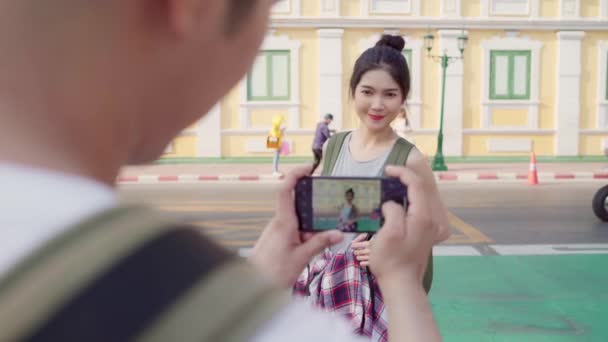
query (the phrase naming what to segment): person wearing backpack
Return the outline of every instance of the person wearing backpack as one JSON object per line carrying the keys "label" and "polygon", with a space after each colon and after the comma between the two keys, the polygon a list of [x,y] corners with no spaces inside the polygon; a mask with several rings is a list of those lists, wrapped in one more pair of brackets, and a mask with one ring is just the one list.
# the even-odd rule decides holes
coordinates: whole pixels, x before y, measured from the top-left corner
{"label": "person wearing backpack", "polygon": [[311,174],[314,173],[318,166],[319,166],[323,156],[323,147],[326,141],[330,138],[331,134],[329,127],[334,118],[332,114],[328,113],[324,115],[324,116],[322,121],[318,123],[316,128],[312,146],[312,150],[314,158],[313,167]]}
{"label": "person wearing backpack", "polygon": [[[328,141],[322,176],[363,177],[386,176],[385,169],[387,165],[405,166],[423,177],[425,186],[439,231],[435,239],[437,243],[447,239],[450,234],[447,212],[440,198],[431,169],[421,152],[411,143],[397,135],[391,127],[391,123],[402,109],[410,90],[410,75],[406,60],[401,53],[406,42],[400,36],[383,35],[374,47],[367,50],[356,61],[350,82],[350,91],[356,112],[361,122],[360,128],[354,131],[337,133]],[[295,294],[306,296],[317,306],[326,310],[339,312],[349,319],[359,334],[370,337],[372,341],[386,341],[388,328],[385,316],[382,295],[374,276],[375,269],[369,268],[371,235],[365,234],[353,234],[348,235],[341,243],[329,248],[304,271],[295,286]],[[420,265],[420,281],[428,292],[431,288],[433,269],[432,253],[426,264]],[[347,284],[349,289],[347,296],[343,289]]]}
{"label": "person wearing backpack", "polygon": [[[147,163],[160,157],[168,143],[202,114],[207,112],[249,71],[266,31],[272,0],[110,0],[100,1],[78,0],[0,0],[1,31],[0,126],[0,211],[0,323],[0,341],[292,341],[360,341],[342,320],[310,309],[307,304],[291,300],[286,293],[311,258],[325,247],[342,241],[343,236],[338,230],[311,235],[299,233],[292,194],[297,180],[310,172],[310,167],[300,167],[288,175],[277,195],[277,213],[261,234],[249,259],[239,258],[200,233],[200,229],[145,206],[120,206],[114,187],[121,166]],[[414,201],[406,216],[404,208],[389,202],[383,208],[387,222],[371,248],[370,258],[397,324],[390,326],[392,340],[438,341],[440,337],[422,287],[415,280],[417,262],[425,258],[436,230],[419,176],[407,169],[394,168],[386,171],[409,186]]]}

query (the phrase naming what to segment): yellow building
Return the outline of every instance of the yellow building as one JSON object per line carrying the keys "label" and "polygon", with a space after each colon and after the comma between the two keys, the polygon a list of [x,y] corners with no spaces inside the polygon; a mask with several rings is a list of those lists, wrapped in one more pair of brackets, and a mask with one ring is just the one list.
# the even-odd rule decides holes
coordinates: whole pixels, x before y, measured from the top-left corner
{"label": "yellow building", "polygon": [[406,41],[405,54],[412,73],[412,91],[407,101],[408,115],[413,129],[412,140],[425,154],[434,155],[438,133],[441,93],[441,66],[427,56],[423,37],[430,31],[435,37],[433,55],[444,51],[458,57],[458,38],[464,30],[469,38],[463,58],[447,68],[444,129],[444,152],[446,156],[503,156],[526,155],[533,150],[541,156],[577,156],[600,155],[608,142],[608,0],[282,0],[275,6],[271,27],[252,71],[206,117],[182,133],[167,150],[166,157],[217,157],[268,156],[265,140],[273,115],[285,114],[287,125],[287,140],[291,142],[294,155],[308,156],[316,124],[325,113],[334,113],[333,130],[355,129],[358,123],[348,91],[348,82],[356,58],[385,32],[402,35]]}

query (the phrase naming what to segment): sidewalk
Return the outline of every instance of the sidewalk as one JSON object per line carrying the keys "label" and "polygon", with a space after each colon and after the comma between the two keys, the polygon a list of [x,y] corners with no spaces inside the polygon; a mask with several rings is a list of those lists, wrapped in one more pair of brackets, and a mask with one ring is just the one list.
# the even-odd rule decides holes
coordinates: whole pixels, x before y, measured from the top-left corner
{"label": "sidewalk", "polygon": [[[213,163],[189,164],[157,164],[124,168],[117,183],[193,182],[231,181],[256,182],[277,182],[278,178],[272,176],[272,165],[261,163],[224,163],[220,162]],[[447,163],[449,171],[436,173],[436,177],[439,182],[471,182],[504,181],[523,181],[528,178],[529,163]],[[582,162],[544,163],[540,162],[537,165],[539,181],[594,180],[603,180],[608,181],[608,163],[588,162]],[[280,170],[285,173],[300,165],[306,164],[302,163],[282,163]]]}

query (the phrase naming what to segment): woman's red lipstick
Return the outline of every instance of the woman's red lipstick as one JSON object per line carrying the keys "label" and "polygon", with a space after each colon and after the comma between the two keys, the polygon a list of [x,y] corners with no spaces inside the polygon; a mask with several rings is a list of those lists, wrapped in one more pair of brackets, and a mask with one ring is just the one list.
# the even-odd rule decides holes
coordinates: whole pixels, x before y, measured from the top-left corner
{"label": "woman's red lipstick", "polygon": [[368,114],[369,117],[374,121],[380,121],[384,119],[384,116],[380,115]]}

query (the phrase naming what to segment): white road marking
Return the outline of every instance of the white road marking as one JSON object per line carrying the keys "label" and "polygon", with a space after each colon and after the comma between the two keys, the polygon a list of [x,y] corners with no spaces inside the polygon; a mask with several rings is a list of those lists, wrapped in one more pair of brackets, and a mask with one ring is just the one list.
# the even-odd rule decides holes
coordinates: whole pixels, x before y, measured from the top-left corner
{"label": "white road marking", "polygon": [[481,256],[480,252],[471,246],[465,245],[441,245],[433,247],[433,255],[436,256]]}
{"label": "white road marking", "polygon": [[[555,245],[490,245],[499,255],[506,256],[518,256],[555,255],[599,254],[608,254],[608,244],[557,244]],[[440,245],[433,248],[434,256],[483,256],[480,252],[472,246],[468,245]],[[240,248],[238,252],[241,257],[248,257],[251,253],[251,248]]]}
{"label": "white road marking", "polygon": [[[433,254],[436,256],[481,256],[481,253],[471,246],[464,245],[462,246],[448,246],[442,245],[440,246],[435,246],[433,249]],[[238,252],[241,257],[248,257],[251,253],[252,248],[240,248]]]}
{"label": "white road marking", "polygon": [[578,254],[608,254],[608,244],[556,244],[554,245],[495,245],[489,246],[494,249],[501,255],[555,255]]}

